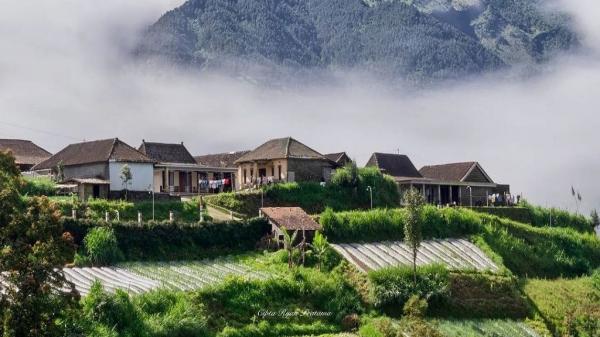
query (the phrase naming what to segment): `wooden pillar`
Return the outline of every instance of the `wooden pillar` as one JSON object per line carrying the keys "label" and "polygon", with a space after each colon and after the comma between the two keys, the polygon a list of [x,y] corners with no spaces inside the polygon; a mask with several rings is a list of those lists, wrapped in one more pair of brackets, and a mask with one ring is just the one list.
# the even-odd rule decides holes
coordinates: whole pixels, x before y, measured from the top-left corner
{"label": "wooden pillar", "polygon": [[438,185],[438,197],[437,204],[441,204],[441,185]]}
{"label": "wooden pillar", "polygon": [[453,202],[452,195],[452,187],[454,186],[450,185],[449,188],[449,203],[451,204]]}

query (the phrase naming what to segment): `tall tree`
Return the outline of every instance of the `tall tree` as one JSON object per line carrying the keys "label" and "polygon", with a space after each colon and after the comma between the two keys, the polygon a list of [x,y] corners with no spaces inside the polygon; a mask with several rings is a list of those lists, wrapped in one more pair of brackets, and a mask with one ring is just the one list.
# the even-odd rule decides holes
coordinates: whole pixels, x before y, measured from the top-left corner
{"label": "tall tree", "polygon": [[73,257],[74,249],[71,237],[63,232],[58,209],[45,197],[38,197],[23,199],[19,194],[18,187],[23,183],[13,157],[7,154],[0,153],[0,269],[3,273],[4,287],[0,292],[0,301],[3,305],[0,332],[6,337],[33,336],[63,336],[63,325],[57,323],[62,319],[64,323],[67,313],[77,306],[77,294],[73,286],[66,281],[60,268]]}
{"label": "tall tree", "polygon": [[403,201],[406,208],[406,215],[404,227],[404,240],[411,249],[412,250],[413,264],[413,279],[414,285],[416,288],[416,280],[417,276],[416,269],[416,263],[417,255],[422,239],[422,217],[421,217],[423,206],[425,202],[423,195],[415,189],[411,188],[404,194]]}
{"label": "tall tree", "polygon": [[598,226],[600,226],[600,218],[596,209],[593,209],[591,213],[591,218],[592,226],[594,229]]}
{"label": "tall tree", "polygon": [[128,193],[128,187],[129,183],[133,178],[131,170],[128,164],[126,164],[121,167],[121,172],[120,177],[122,181],[123,186],[124,186],[125,194],[125,198],[127,201]]}

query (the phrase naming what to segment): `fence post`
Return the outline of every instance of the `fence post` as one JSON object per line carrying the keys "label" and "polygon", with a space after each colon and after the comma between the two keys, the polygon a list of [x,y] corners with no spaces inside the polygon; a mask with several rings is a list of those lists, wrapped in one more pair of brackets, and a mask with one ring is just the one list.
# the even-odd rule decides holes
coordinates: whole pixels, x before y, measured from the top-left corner
{"label": "fence post", "polygon": [[77,218],[77,211],[74,209],[72,209],[72,216],[73,220],[76,220]]}
{"label": "fence post", "polygon": [[234,219],[233,211],[230,210],[230,211],[231,220],[235,220]]}
{"label": "fence post", "polygon": [[174,215],[173,211],[169,211],[169,221],[172,222],[174,221]]}
{"label": "fence post", "polygon": [[110,218],[109,215],[109,211],[105,211],[105,221],[108,222],[109,222]]}
{"label": "fence post", "polygon": [[141,227],[142,223],[142,215],[141,211],[138,211],[138,225],[140,225]]}

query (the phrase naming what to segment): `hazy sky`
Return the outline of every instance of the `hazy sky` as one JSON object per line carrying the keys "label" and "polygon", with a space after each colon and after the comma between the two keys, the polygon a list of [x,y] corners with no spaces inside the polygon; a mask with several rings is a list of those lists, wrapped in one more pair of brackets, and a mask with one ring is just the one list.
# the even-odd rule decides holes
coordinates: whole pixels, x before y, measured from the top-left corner
{"label": "hazy sky", "polygon": [[568,9],[576,17],[587,51],[585,55],[564,57],[550,64],[546,73],[530,80],[501,80],[494,76],[417,93],[387,89],[385,84],[349,73],[344,85],[331,86],[318,83],[311,87],[295,90],[264,89],[239,81],[216,76],[193,76],[166,69],[157,72],[134,63],[127,56],[140,31],[166,11],[180,4],[182,0],[114,0],[92,1],[70,0],[0,0],[0,137],[30,139],[53,152],[77,140],[119,137],[136,147],[141,141],[184,142],[193,154],[250,149],[270,138],[290,135],[323,152],[346,151],[362,165],[372,152],[400,152],[410,156],[416,166],[457,161],[479,161],[496,182],[511,184],[513,192],[522,193],[535,203],[574,209],[570,186],[580,190],[584,201],[581,209],[600,208],[600,13],[600,3],[596,0],[572,0],[554,3]]}

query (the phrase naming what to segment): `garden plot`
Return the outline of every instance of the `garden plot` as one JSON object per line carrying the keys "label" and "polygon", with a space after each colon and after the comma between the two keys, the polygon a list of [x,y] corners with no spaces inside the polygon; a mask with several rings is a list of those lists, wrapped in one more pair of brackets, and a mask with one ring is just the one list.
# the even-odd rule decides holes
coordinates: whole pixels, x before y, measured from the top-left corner
{"label": "garden plot", "polygon": [[64,269],[65,278],[74,284],[77,290],[84,296],[88,294],[93,283],[97,280],[101,283],[106,291],[113,292],[118,288],[129,293],[137,294],[160,288],[185,291],[197,289],[223,281],[227,276],[238,276],[257,279],[263,279],[269,276],[264,273],[255,271],[244,265],[227,259],[209,261],[177,262],[135,262],[122,264],[117,267],[69,268]]}
{"label": "garden plot", "polygon": [[[417,255],[417,265],[423,265],[437,263],[443,264],[452,269],[471,269],[497,271],[498,267],[477,247],[469,241],[462,239],[445,239],[443,240],[428,240],[422,242]],[[375,270],[391,266],[408,265],[412,265],[412,252],[408,245],[402,242],[375,242],[373,243],[358,243],[332,244],[332,247],[346,259],[363,271]]]}
{"label": "garden plot", "polygon": [[446,337],[463,337],[467,336],[472,337],[495,337],[499,336],[522,337],[540,337],[537,333],[529,327],[523,322],[507,320],[494,320],[489,319],[485,320],[461,320],[457,321],[451,320],[439,320],[432,322],[437,329]]}

